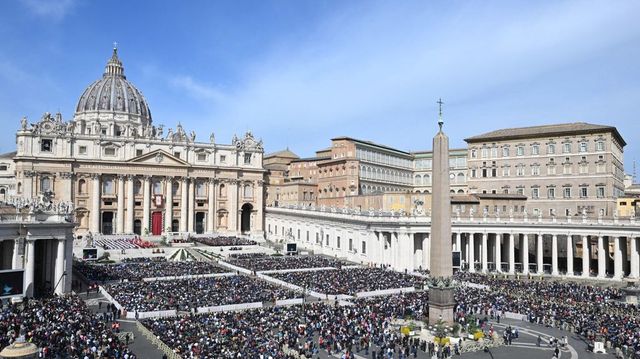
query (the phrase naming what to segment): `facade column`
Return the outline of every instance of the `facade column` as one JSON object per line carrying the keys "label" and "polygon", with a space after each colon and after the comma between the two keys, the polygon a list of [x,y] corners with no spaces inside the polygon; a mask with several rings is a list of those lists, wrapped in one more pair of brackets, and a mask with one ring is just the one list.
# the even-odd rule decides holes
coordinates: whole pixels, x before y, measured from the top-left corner
{"label": "facade column", "polygon": [[121,234],[125,233],[124,219],[125,213],[125,205],[124,207],[125,199],[125,175],[118,175],[117,206],[117,220],[116,224],[117,228],[115,233]]}
{"label": "facade column", "polygon": [[494,259],[495,257],[496,272],[500,272],[502,271],[501,262],[502,264],[501,251],[502,251],[501,244],[502,239],[503,235],[502,233],[496,233],[495,236],[495,254]]}
{"label": "facade column", "polygon": [[14,241],[14,246],[12,256],[12,269],[20,269],[22,268],[22,264],[20,260],[19,254],[21,238],[16,238]]}
{"label": "facade column", "polygon": [[482,260],[481,266],[482,264],[482,272],[487,274],[488,270],[488,247],[488,240],[487,236],[488,236],[486,232],[485,231],[482,235],[481,262]]}
{"label": "facade column", "polygon": [[256,213],[254,231],[262,233],[264,229],[264,211],[263,213],[264,207],[264,187],[265,183],[262,179],[255,182],[254,201],[257,208],[253,208],[256,210]]}
{"label": "facade column", "polygon": [[423,250],[422,255],[423,253],[422,268],[425,270],[430,269],[430,239],[428,235],[429,234],[424,233],[423,235],[422,233],[422,241],[423,245],[422,246]]}
{"label": "facade column", "polygon": [[538,274],[542,274],[544,273],[544,269],[543,244],[544,238],[543,234],[539,233],[538,235],[537,233],[536,244],[536,252],[537,268],[537,272]]}
{"label": "facade column", "polygon": [[65,270],[67,275],[63,281],[64,285],[64,292],[67,293],[72,290],[72,277],[73,255],[73,237],[72,233],[68,233],[66,240],[64,241],[65,245]]}
{"label": "facade column", "polygon": [[35,172],[25,170],[23,173],[23,197],[29,199],[34,197],[33,194],[33,180],[35,176]]}
{"label": "facade column", "polygon": [[231,180],[229,183],[230,198],[229,209],[230,207],[229,216],[229,224],[228,229],[232,232],[239,233],[238,228],[238,180]]}
{"label": "facade column", "polygon": [[638,244],[638,238],[632,235],[628,238],[631,242],[630,248],[631,252],[630,257],[630,278],[640,278],[640,256]]}
{"label": "facade column", "polygon": [[590,258],[589,241],[588,236],[584,235],[582,237],[582,276],[585,277],[589,277],[590,275]]}
{"label": "facade column", "polygon": [[623,275],[622,251],[621,245],[622,239],[622,238],[623,237],[614,237],[614,278],[617,279],[622,279]]}
{"label": "facade column", "polygon": [[34,283],[35,257],[35,241],[30,240],[26,239],[26,260],[24,266],[25,272],[24,283],[25,297],[33,297],[34,293]]}
{"label": "facade column", "polygon": [[60,172],[61,183],[62,182],[60,186],[63,190],[55,192],[62,192],[58,195],[55,197],[63,201],[72,201],[74,196],[73,195],[73,179],[74,175],[70,172]]}
{"label": "facade column", "polygon": [[141,229],[143,235],[148,235],[150,232],[149,228],[150,216],[150,184],[151,176],[146,175],[143,179],[143,217]]}
{"label": "facade column", "polygon": [[134,233],[135,206],[135,201],[134,189],[135,177],[132,175],[127,175],[127,199],[126,218],[127,216],[126,225],[126,233]]}
{"label": "facade column", "polygon": [[187,231],[191,232],[195,232],[195,185],[196,179],[192,178],[188,183],[188,213],[188,224]]}
{"label": "facade column", "polygon": [[65,269],[64,265],[65,247],[65,240],[60,238],[57,242],[57,253],[55,263],[55,268],[54,283],[51,284],[55,287],[55,293],[59,295],[63,294],[65,289],[64,284],[64,280],[61,280],[65,273],[64,274]]}
{"label": "facade column", "polygon": [[181,181],[181,203],[180,226],[180,232],[188,232],[187,225],[188,201],[188,190],[189,182],[188,178],[184,177]]}
{"label": "facade column", "polygon": [[461,242],[461,237],[459,232],[455,232],[454,235],[455,235],[456,251],[458,251],[461,253],[462,253]]}
{"label": "facade column", "polygon": [[571,275],[572,276],[574,275],[573,258],[573,240],[572,235],[568,234],[566,237],[567,253],[567,275]]}
{"label": "facade column", "polygon": [[468,246],[469,250],[468,254],[469,260],[469,272],[474,273],[475,271],[475,242],[474,233],[468,233]]}
{"label": "facade column", "polygon": [[607,252],[605,249],[603,236],[599,234],[597,244],[598,266],[598,278],[602,279],[606,278],[606,270]]}
{"label": "facade column", "polygon": [[209,186],[208,187],[208,201],[207,222],[207,226],[206,233],[214,233],[215,215],[215,181],[212,177],[208,182]]}
{"label": "facade column", "polygon": [[100,174],[91,174],[92,184],[92,196],[91,200],[92,204],[91,210],[91,214],[90,231],[95,234],[100,232],[100,204],[101,200],[100,195],[101,191]]}
{"label": "facade column", "polygon": [[558,267],[558,239],[556,234],[552,234],[552,275],[556,276],[559,274]]}
{"label": "facade column", "polygon": [[[403,269],[400,265],[399,261],[400,251],[400,245],[401,237],[399,233],[397,232],[392,232],[391,234],[392,246],[392,267],[397,270],[399,271]],[[343,246],[345,246],[345,243],[342,243]]]}
{"label": "facade column", "polygon": [[522,246],[520,249],[521,256],[522,260],[522,273],[524,274],[528,274],[529,272],[529,234],[523,234],[523,237]]}
{"label": "facade column", "polygon": [[508,251],[509,249],[509,273],[514,275],[515,271],[515,235],[512,233],[510,233],[509,236]]}
{"label": "facade column", "polygon": [[165,202],[165,228],[163,228],[163,232],[168,232],[172,230],[173,212],[173,179],[172,175],[165,178],[165,187],[166,192],[165,197],[166,197]]}

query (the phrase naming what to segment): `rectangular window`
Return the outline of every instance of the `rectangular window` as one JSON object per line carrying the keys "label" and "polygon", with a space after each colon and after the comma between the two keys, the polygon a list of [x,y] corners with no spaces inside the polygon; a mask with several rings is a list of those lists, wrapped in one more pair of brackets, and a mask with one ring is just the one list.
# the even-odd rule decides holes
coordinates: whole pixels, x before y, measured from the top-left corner
{"label": "rectangular window", "polygon": [[493,147],[491,150],[491,154],[492,158],[494,158],[498,157],[498,151],[497,147]]}
{"label": "rectangular window", "polygon": [[326,244],[328,247],[329,243],[329,236],[327,233],[326,238]]}
{"label": "rectangular window", "polygon": [[471,158],[477,158],[477,150],[473,149],[471,151]]}
{"label": "rectangular window", "polygon": [[353,239],[351,238],[349,238],[348,247],[349,247],[349,251],[353,251]]}
{"label": "rectangular window", "polygon": [[251,164],[251,153],[247,153],[245,154],[244,155],[244,164]]}
{"label": "rectangular window", "polygon": [[136,149],[136,156],[141,156],[143,154],[143,150],[141,149]]}
{"label": "rectangular window", "polygon": [[85,146],[79,146],[79,154],[85,155],[87,152],[87,147]]}
{"label": "rectangular window", "polygon": [[548,188],[548,198],[550,199],[554,199],[555,197],[555,188]]}
{"label": "rectangular window", "polygon": [[569,143],[565,143],[563,146],[563,153],[571,153],[571,144]]}
{"label": "rectangular window", "polygon": [[503,147],[502,156],[504,157],[508,157],[509,155],[509,148],[507,147]]}
{"label": "rectangular window", "polygon": [[587,152],[588,148],[588,146],[587,142],[581,142],[580,145],[580,152]]}
{"label": "rectangular window", "polygon": [[532,148],[532,155],[539,155],[539,145],[533,145]]}
{"label": "rectangular window", "polygon": [[597,194],[597,198],[604,198],[605,196],[605,188],[601,186],[599,186],[596,188]]}
{"label": "rectangular window", "polygon": [[605,149],[604,141],[599,141],[597,142],[596,143],[596,150],[599,151],[604,151]]}
{"label": "rectangular window", "polygon": [[555,175],[556,173],[556,166],[554,165],[550,165],[552,166],[548,166],[548,174],[551,175]]}
{"label": "rectangular window", "polygon": [[524,195],[524,188],[517,188],[517,191],[516,189],[517,194],[522,195]]}
{"label": "rectangular window", "polygon": [[362,254],[366,254],[366,242],[364,241],[362,241],[362,247],[361,245],[362,249]]}
{"label": "rectangular window", "polygon": [[105,156],[115,156],[116,154],[116,149],[112,147],[108,147],[104,149],[104,152]]}
{"label": "rectangular window", "polygon": [[525,173],[524,166],[518,166],[517,169],[517,176],[524,176],[524,171]]}
{"label": "rectangular window", "polygon": [[197,156],[197,160],[201,162],[207,161],[206,160],[207,155],[204,153],[199,153]]}
{"label": "rectangular window", "polygon": [[580,164],[579,171],[580,174],[587,174],[588,172],[588,165],[586,164]]}
{"label": "rectangular window", "polygon": [[0,171],[6,171],[8,170],[8,166],[6,165],[0,165]]}
{"label": "rectangular window", "polygon": [[517,149],[517,156],[523,156],[524,154],[524,146],[518,146]]}
{"label": "rectangular window", "polygon": [[40,151],[43,152],[52,152],[52,140],[50,139],[42,139],[41,142],[41,147]]}
{"label": "rectangular window", "polygon": [[572,172],[572,168],[570,164],[567,164],[563,166],[563,173],[566,174],[571,174]]}
{"label": "rectangular window", "polygon": [[563,193],[563,197],[566,198],[571,198],[571,188],[567,187],[565,189],[564,187]]}
{"label": "rectangular window", "polygon": [[221,163],[225,163],[226,161],[226,157],[225,155],[221,155],[220,157],[220,161]]}
{"label": "rectangular window", "polygon": [[586,187],[581,187],[580,190],[580,197],[583,198],[587,198],[588,196],[588,188]]}
{"label": "rectangular window", "polygon": [[547,153],[550,154],[555,154],[555,144],[549,144],[547,148]]}
{"label": "rectangular window", "polygon": [[540,174],[540,167],[537,165],[533,165],[532,168],[532,175],[537,176]]}
{"label": "rectangular window", "polygon": [[481,153],[481,157],[483,158],[487,158],[488,156],[488,149],[486,148],[482,148]]}
{"label": "rectangular window", "polygon": [[596,172],[599,173],[604,173],[606,170],[605,164],[603,163],[598,163],[596,166]]}
{"label": "rectangular window", "polygon": [[531,193],[531,197],[534,199],[538,199],[539,197],[539,189],[537,188],[532,188]]}
{"label": "rectangular window", "polygon": [[502,176],[504,176],[505,177],[510,175],[510,168],[508,167],[503,167],[502,172]]}
{"label": "rectangular window", "polygon": [[177,152],[177,151],[173,153],[174,157],[179,158],[180,158],[181,152]]}

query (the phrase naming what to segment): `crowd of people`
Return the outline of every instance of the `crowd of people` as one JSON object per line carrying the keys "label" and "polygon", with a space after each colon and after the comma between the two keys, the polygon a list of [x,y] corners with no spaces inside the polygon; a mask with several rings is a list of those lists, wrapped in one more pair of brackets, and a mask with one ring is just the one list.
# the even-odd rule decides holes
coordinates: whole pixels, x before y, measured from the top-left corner
{"label": "crowd of people", "polygon": [[170,318],[144,320],[143,324],[147,327],[178,354],[184,357],[213,358],[236,358],[240,356],[250,358],[277,358],[281,359],[296,358],[292,353],[303,354],[307,357],[317,357],[319,350],[331,355],[343,353],[343,358],[353,358],[355,353],[382,358],[392,354],[394,358],[400,353],[428,352],[429,346],[426,342],[402,336],[392,325],[394,318],[412,317],[417,319],[425,316],[428,297],[425,291],[371,299],[362,299],[352,306],[341,306],[320,302],[303,305],[264,308],[239,312],[221,312]]}
{"label": "crowd of people", "polygon": [[529,321],[542,325],[574,330],[590,341],[600,338],[610,341],[615,348],[626,346],[634,352],[640,352],[640,307],[619,302],[622,295],[620,290],[610,287],[606,288],[569,282],[541,281],[522,281],[494,278],[482,275],[465,273],[457,276],[464,281],[486,285],[488,289],[481,289],[464,286],[455,292],[458,312],[473,313],[496,316],[504,312],[512,312],[525,315]]}
{"label": "crowd of people", "polygon": [[110,284],[105,287],[109,294],[129,312],[140,312],[174,310],[188,311],[194,308],[257,302],[272,302],[279,300],[301,297],[301,294],[253,277],[233,275],[235,276],[214,277],[191,279],[153,281],[149,282],[127,282]]}
{"label": "crowd of people", "polygon": [[236,246],[257,245],[257,241],[237,237],[233,236],[220,236],[216,237],[195,237],[191,238],[196,242],[209,246]]}
{"label": "crowd of people", "polygon": [[268,255],[260,253],[250,253],[246,254],[234,254],[230,255],[228,262],[234,265],[252,270],[253,271],[264,271],[297,269],[314,268],[339,268],[350,264],[350,263],[333,258],[323,256],[315,255],[284,256],[280,255]]}
{"label": "crowd of people", "polygon": [[135,249],[154,248],[158,246],[154,243],[143,239],[137,236],[132,237],[101,237],[94,239],[95,246],[100,247],[106,250],[110,250],[117,249],[121,250],[130,249]]}
{"label": "crowd of people", "polygon": [[89,281],[102,283],[112,281],[119,281],[123,280],[134,281],[138,281],[147,278],[174,276],[198,275],[230,272],[229,270],[210,262],[174,262],[166,261],[165,257],[160,258],[135,260],[125,260],[121,263],[115,264],[94,264],[78,261],[74,261],[74,269],[85,277]]}
{"label": "crowd of people", "polygon": [[422,288],[424,279],[419,277],[381,268],[350,268],[344,269],[311,271],[299,272],[271,273],[269,276],[313,291],[332,295],[337,294],[345,294],[354,295],[360,292],[367,292],[379,290],[414,287]]}
{"label": "crowd of people", "polygon": [[35,344],[39,349],[38,358],[68,358],[93,359],[104,358],[133,359],[137,358],[126,345],[119,340],[109,321],[101,320],[90,312],[82,299],[76,296],[66,296],[43,299],[25,299],[23,303],[7,304],[0,309],[0,348],[4,348],[23,336],[25,341]]}

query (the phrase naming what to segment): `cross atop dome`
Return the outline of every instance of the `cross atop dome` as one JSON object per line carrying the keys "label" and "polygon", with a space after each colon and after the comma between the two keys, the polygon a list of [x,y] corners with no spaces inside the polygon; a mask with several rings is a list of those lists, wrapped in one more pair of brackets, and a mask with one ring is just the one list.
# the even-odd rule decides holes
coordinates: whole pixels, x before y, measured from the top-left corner
{"label": "cross atop dome", "polygon": [[104,76],[108,76],[112,75],[124,77],[124,68],[121,61],[119,59],[117,52],[117,42],[113,42],[113,50],[112,55],[107,64],[105,69]]}

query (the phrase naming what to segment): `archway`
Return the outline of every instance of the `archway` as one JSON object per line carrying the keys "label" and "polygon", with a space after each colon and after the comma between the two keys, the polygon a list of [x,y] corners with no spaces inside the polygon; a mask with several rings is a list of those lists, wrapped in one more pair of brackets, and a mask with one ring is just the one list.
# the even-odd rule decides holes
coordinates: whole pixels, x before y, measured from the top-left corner
{"label": "archway", "polygon": [[241,233],[250,232],[251,228],[251,213],[253,209],[253,207],[250,203],[246,203],[242,206],[241,211],[242,209],[241,216]]}
{"label": "archway", "polygon": [[171,232],[179,232],[179,220],[175,219],[172,220],[171,228]]}
{"label": "archway", "polygon": [[201,234],[204,233],[204,223],[205,213],[203,212],[196,212],[195,217],[195,230],[197,234]]}
{"label": "archway", "polygon": [[113,212],[111,211],[106,211],[102,213],[102,222],[101,233],[105,235],[109,235],[113,234]]}
{"label": "archway", "polygon": [[135,234],[140,235],[141,235],[142,231],[141,221],[140,219],[136,219],[135,221],[134,219],[134,228],[133,230]]}

